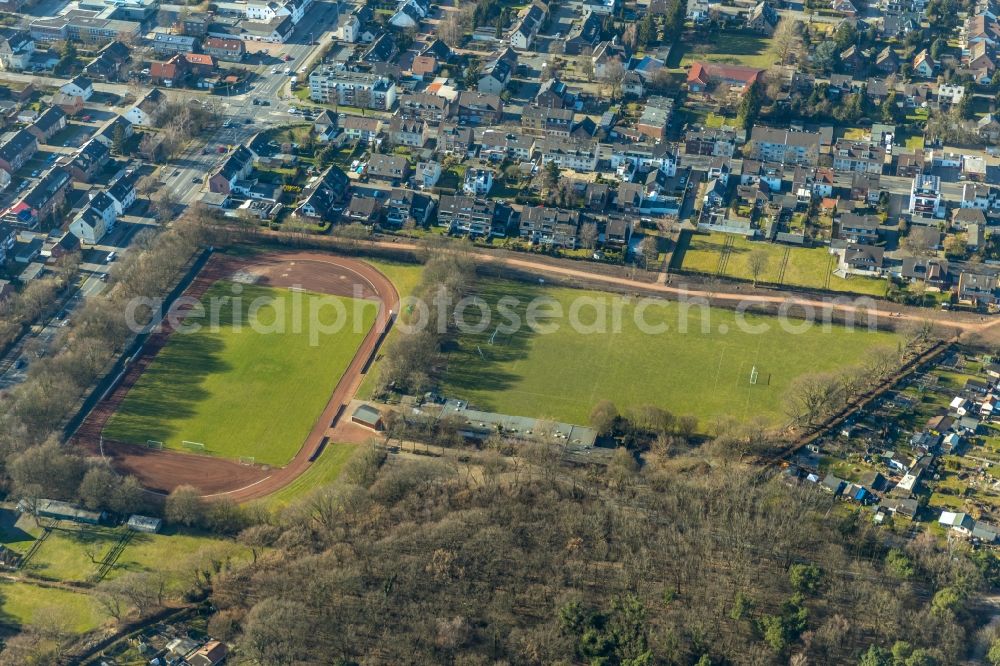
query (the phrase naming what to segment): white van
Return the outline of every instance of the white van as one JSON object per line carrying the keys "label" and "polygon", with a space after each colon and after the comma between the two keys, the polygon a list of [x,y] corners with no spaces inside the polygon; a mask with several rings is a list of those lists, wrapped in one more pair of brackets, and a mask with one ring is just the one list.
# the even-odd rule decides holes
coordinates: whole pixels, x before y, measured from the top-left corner
{"label": "white van", "polygon": [[108,253],[106,260],[107,263],[110,263],[116,260],[117,255],[116,251],[112,251]]}

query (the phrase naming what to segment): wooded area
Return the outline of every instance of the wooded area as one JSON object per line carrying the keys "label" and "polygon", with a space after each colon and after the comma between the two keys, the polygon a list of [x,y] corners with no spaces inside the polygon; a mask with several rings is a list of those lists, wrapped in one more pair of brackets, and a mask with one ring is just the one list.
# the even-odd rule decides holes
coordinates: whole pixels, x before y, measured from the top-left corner
{"label": "wooded area", "polygon": [[897,652],[914,661],[876,661],[863,663],[949,664],[961,662],[975,627],[968,604],[984,583],[984,574],[971,559],[952,557],[930,537],[894,544],[857,513],[833,507],[833,499],[818,490],[758,479],[750,467],[685,455],[640,469],[623,449],[606,471],[563,468],[552,447],[536,447],[517,460],[489,450],[465,463],[409,459],[378,469],[384,457],[374,450],[350,466],[345,485],[320,490],[274,519],[274,527],[262,532],[261,556],[243,570],[217,580],[212,598],[218,609],[210,631],[237,644],[241,654],[260,664],[337,663],[479,663],[704,664],[852,663]]}

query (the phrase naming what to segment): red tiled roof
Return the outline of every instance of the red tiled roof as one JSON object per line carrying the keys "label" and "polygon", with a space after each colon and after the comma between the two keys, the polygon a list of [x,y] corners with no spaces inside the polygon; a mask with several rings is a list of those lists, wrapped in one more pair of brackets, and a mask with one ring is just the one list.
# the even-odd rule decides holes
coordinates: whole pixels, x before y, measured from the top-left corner
{"label": "red tiled roof", "polygon": [[210,55],[189,53],[184,56],[189,63],[196,65],[201,65],[210,67],[214,67],[215,63],[214,58]]}
{"label": "red tiled roof", "polygon": [[687,83],[698,83],[705,85],[713,79],[742,82],[746,87],[758,80],[763,70],[742,66],[711,63],[695,62],[688,73]]}
{"label": "red tiled roof", "polygon": [[150,66],[150,77],[154,79],[167,79],[171,80],[177,77],[177,68],[175,63],[152,62]]}

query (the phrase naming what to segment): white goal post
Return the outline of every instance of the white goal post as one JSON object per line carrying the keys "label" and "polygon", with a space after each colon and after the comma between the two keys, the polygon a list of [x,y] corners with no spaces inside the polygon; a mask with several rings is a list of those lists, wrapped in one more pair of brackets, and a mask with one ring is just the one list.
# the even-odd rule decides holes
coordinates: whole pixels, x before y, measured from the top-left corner
{"label": "white goal post", "polygon": [[190,450],[195,451],[204,451],[205,447],[204,443],[186,440],[182,440],[182,445]]}
{"label": "white goal post", "polygon": [[757,385],[758,375],[758,371],[755,364],[751,369],[750,376],[750,385]]}

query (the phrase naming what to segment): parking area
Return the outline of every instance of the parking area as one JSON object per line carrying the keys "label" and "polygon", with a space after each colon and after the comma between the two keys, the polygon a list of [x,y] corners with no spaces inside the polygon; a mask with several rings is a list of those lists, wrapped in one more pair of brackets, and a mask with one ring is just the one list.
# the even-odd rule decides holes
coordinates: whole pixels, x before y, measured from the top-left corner
{"label": "parking area", "polygon": [[56,134],[50,139],[49,144],[55,146],[59,146],[67,148],[78,148],[85,143],[95,134],[97,129],[94,125],[90,124],[71,122],[62,130]]}

